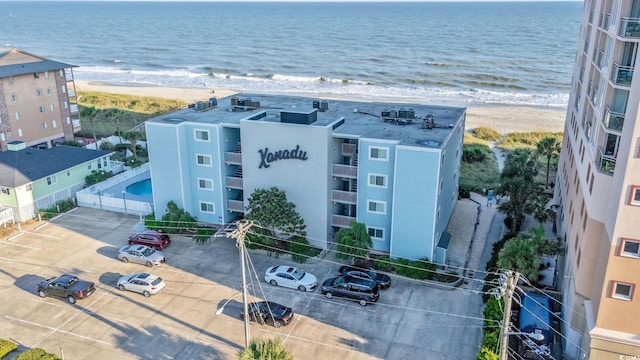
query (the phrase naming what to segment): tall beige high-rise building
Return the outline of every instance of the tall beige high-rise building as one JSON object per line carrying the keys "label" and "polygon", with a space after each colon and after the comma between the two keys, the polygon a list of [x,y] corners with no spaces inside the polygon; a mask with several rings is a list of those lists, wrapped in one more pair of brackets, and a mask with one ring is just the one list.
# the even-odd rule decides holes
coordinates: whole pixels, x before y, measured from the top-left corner
{"label": "tall beige high-rise building", "polygon": [[567,359],[640,359],[640,229],[640,123],[639,118],[640,76],[634,76],[635,66],[640,40],[640,0],[585,0],[561,155],[558,170],[555,202],[561,205],[559,213],[559,234],[566,242],[567,254],[563,273],[559,278],[563,294],[563,340]]}
{"label": "tall beige high-rise building", "polygon": [[43,58],[15,48],[0,48],[0,151],[7,151],[7,144],[13,141],[23,142],[28,146],[36,146],[42,148],[49,148],[62,142],[74,139],[74,133],[80,130],[80,124],[76,94],[72,70],[76,66]]}

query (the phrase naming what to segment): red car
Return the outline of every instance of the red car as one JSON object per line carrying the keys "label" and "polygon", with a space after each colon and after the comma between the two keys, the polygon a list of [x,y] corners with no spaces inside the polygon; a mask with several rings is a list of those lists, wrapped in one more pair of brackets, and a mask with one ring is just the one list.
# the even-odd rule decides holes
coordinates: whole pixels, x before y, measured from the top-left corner
{"label": "red car", "polygon": [[145,245],[160,250],[164,249],[171,244],[171,240],[169,236],[161,232],[153,230],[148,230],[143,232],[131,235],[128,239],[128,243],[131,245],[136,244],[141,245]]}

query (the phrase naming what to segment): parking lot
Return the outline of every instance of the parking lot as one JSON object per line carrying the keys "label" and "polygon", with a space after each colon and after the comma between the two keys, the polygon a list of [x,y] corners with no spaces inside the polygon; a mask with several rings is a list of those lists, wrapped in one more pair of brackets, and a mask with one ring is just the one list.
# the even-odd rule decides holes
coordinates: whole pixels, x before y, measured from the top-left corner
{"label": "parking lot", "polygon": [[[143,266],[119,261],[116,254],[139,219],[132,216],[92,209],[78,208],[51,221],[23,226],[21,236],[0,239],[0,286],[3,302],[0,308],[0,338],[10,339],[25,348],[39,347],[70,359],[234,359],[244,344],[244,325],[239,316],[242,307],[239,255],[233,239],[220,238],[200,246],[188,238],[174,237],[172,245],[164,251],[168,262],[157,268],[150,269]],[[306,292],[271,286],[263,281],[265,268],[273,265],[294,264],[286,258],[272,258],[260,251],[250,251],[251,262],[248,266],[250,301],[266,298],[293,308],[295,316],[291,324],[278,329],[267,325],[250,324],[250,338],[280,338],[297,359],[475,359],[481,339],[482,300],[475,292],[464,287],[446,290],[430,287],[420,282],[393,277],[391,288],[382,291],[378,303],[362,307],[357,302],[325,297],[318,291]],[[96,283],[97,293],[72,305],[59,298],[40,298],[35,291],[39,280],[63,273],[71,273]],[[168,285],[161,292],[148,298],[136,293],[119,291],[114,286],[119,276],[130,273],[147,271],[162,277]],[[299,266],[317,277],[319,283],[335,275],[340,264],[330,255]],[[222,314],[216,316],[216,310],[225,304]]]}

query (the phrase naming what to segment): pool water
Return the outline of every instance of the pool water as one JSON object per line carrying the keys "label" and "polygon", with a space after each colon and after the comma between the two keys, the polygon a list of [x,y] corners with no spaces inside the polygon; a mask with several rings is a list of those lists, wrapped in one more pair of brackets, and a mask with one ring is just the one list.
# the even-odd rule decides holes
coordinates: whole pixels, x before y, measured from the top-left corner
{"label": "pool water", "polygon": [[140,181],[132,184],[126,187],[126,192],[133,195],[143,196],[146,195],[152,195],[151,179],[145,179],[147,180]]}

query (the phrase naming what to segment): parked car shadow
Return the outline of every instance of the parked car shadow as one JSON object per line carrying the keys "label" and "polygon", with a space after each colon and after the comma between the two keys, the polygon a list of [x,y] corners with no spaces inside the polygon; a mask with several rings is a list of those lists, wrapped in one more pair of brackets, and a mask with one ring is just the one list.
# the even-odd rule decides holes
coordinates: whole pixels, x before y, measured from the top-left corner
{"label": "parked car shadow", "polygon": [[224,314],[236,318],[240,317],[240,313],[242,312],[243,308],[243,303],[240,301],[229,299],[222,299],[218,304],[216,308],[216,315]]}
{"label": "parked car shadow", "polygon": [[45,277],[39,275],[29,274],[25,274],[15,279],[14,284],[17,287],[29,293],[33,294],[37,296],[36,289],[37,291],[37,286],[39,282],[46,279]]}
{"label": "parked car shadow", "polygon": [[116,272],[107,272],[99,276],[99,279],[98,279],[100,283],[111,287],[115,287],[119,278],[124,275]]}
{"label": "parked car shadow", "polygon": [[104,246],[97,249],[97,253],[109,258],[117,259],[117,255],[120,248],[119,247],[111,246]]}

